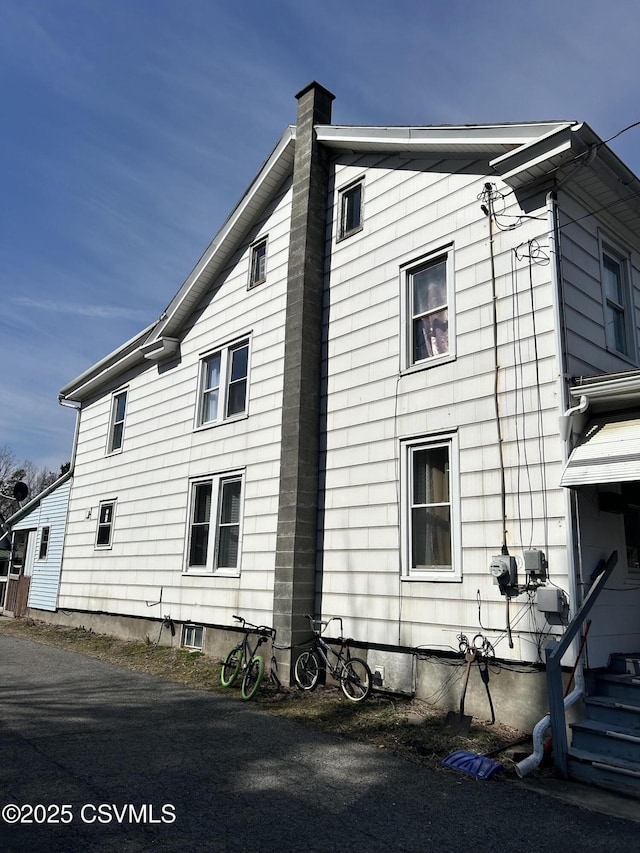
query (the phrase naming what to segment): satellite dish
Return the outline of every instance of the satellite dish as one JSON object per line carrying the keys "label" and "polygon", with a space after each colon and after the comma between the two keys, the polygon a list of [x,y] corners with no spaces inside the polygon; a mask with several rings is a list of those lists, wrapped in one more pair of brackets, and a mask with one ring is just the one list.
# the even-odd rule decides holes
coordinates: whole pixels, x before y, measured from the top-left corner
{"label": "satellite dish", "polygon": [[23,501],[27,497],[29,490],[28,486],[22,481],[17,481],[13,488],[13,496],[16,501]]}

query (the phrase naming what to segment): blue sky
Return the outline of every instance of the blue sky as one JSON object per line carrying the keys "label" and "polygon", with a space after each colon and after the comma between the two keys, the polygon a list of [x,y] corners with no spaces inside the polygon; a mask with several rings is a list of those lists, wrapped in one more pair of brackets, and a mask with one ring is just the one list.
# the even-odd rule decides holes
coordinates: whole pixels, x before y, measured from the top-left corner
{"label": "blue sky", "polygon": [[[640,7],[636,0],[613,0],[606,7],[591,0],[485,0],[396,0],[395,4],[376,0],[235,2],[197,0],[4,0],[0,5],[0,91],[4,113],[0,141],[0,338],[4,350],[0,375],[0,445],[9,445],[18,456],[55,470],[70,457],[74,415],[56,403],[59,389],[160,315],[255,174],[286,126],[295,121],[295,94],[314,78],[335,93],[333,120],[338,124],[454,124],[561,119],[585,120],[605,139],[640,118],[638,90]],[[640,127],[623,134],[611,147],[640,175]]]}

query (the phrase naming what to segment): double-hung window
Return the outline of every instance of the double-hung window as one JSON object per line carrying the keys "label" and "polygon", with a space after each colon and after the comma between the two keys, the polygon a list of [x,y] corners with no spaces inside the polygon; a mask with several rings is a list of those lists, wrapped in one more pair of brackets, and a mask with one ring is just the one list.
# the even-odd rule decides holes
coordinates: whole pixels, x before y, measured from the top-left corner
{"label": "double-hung window", "polygon": [[192,483],[190,501],[189,524],[186,567],[187,571],[207,571],[237,574],[240,569],[240,554],[243,492],[243,475],[239,473],[230,473],[202,479]]}
{"label": "double-hung window", "polygon": [[122,449],[124,433],[124,427],[127,399],[127,390],[114,393],[112,400],[111,417],[107,453],[113,453]]}
{"label": "double-hung window", "polygon": [[606,342],[607,348],[612,351],[635,359],[635,348],[633,344],[633,333],[630,327],[629,306],[630,301],[629,286],[629,257],[609,244],[601,242],[601,266],[602,288]]}
{"label": "double-hung window", "polygon": [[402,442],[403,505],[402,510],[403,540],[403,576],[407,579],[415,579],[441,581],[460,579],[459,530],[457,455],[457,436],[454,434],[426,439],[418,439]]}
{"label": "double-hung window", "polygon": [[455,316],[453,302],[453,253],[451,249],[430,255],[416,264],[405,267],[402,272],[405,297],[406,328],[405,357],[404,367],[423,366],[453,357],[454,353],[455,330],[454,326]]}
{"label": "double-hung window", "polygon": [[96,549],[107,549],[112,547],[113,529],[116,503],[115,499],[114,500],[102,501],[99,506],[95,545]]}
{"label": "double-hung window", "polygon": [[249,287],[250,289],[266,281],[267,242],[267,238],[265,237],[256,242],[251,248],[250,274],[249,281]]}
{"label": "double-hung window", "polygon": [[340,217],[339,226],[338,239],[343,239],[361,230],[363,226],[363,181],[360,180],[339,191],[339,213]]}
{"label": "double-hung window", "polygon": [[204,357],[201,363],[200,395],[198,421],[199,426],[213,424],[246,414],[247,409],[249,354],[249,340],[245,339],[222,348]]}

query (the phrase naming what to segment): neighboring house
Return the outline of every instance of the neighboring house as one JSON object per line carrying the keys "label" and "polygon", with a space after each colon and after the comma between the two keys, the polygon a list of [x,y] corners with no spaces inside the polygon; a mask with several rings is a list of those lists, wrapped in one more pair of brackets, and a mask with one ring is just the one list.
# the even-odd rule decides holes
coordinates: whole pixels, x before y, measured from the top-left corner
{"label": "neighboring house", "polygon": [[7,523],[12,535],[12,549],[7,574],[0,577],[0,603],[6,615],[24,616],[28,608],[45,611],[56,611],[71,482],[71,471],[58,479],[8,519]]}
{"label": "neighboring house", "polygon": [[[528,727],[547,709],[542,646],[577,610],[596,563],[616,549],[620,557],[608,597],[597,602],[588,648],[589,664],[602,667],[612,652],[639,648],[640,603],[637,531],[640,380],[637,339],[640,307],[640,182],[586,124],[567,121],[476,126],[358,127],[331,125],[331,93],[313,83],[298,95],[298,125],[289,128],[159,320],[63,388],[60,400],[81,406],[57,620],[152,637],[166,615],[181,627],[183,643],[221,654],[235,615],[276,626],[280,645],[293,647],[309,636],[305,614],[339,615],[385,689],[405,691],[453,707],[460,698],[460,648],[475,642],[501,663],[490,671],[490,690],[498,719]],[[491,713],[485,686],[474,674],[466,710],[485,719]],[[585,437],[568,458],[593,411],[603,440]],[[600,464],[609,434],[613,436],[618,467]],[[278,653],[284,669],[293,655],[289,649]]]}

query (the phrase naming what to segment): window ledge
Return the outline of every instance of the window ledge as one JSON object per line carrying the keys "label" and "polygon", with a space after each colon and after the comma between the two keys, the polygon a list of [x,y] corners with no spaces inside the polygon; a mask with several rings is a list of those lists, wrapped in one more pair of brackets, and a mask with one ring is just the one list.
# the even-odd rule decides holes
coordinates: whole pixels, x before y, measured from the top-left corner
{"label": "window ledge", "polygon": [[224,419],[225,420],[212,421],[206,422],[195,426],[193,431],[196,432],[223,426],[230,423],[236,423],[240,421],[248,419],[249,416],[247,412],[244,413]]}
{"label": "window ledge", "polygon": [[435,572],[434,573],[412,574],[414,575],[404,576],[401,578],[402,582],[407,582],[411,583],[420,582],[457,583],[462,583],[463,578],[459,575],[449,574],[439,574]]}

